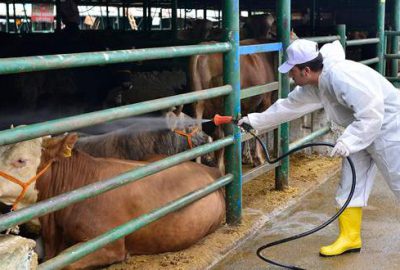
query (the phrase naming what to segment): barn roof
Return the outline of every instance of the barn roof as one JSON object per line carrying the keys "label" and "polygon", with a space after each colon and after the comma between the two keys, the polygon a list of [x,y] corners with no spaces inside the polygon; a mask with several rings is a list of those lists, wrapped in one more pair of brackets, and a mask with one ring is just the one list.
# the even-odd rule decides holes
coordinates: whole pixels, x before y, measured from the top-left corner
{"label": "barn roof", "polygon": [[[311,7],[313,4],[325,8],[338,8],[351,7],[360,8],[374,6],[376,5],[376,0],[366,0],[362,1],[356,0],[339,0],[335,1],[327,0],[296,0],[291,3],[293,8]],[[89,6],[98,5],[122,6],[124,5],[138,7],[142,7],[144,3],[148,3],[153,7],[161,7],[170,8],[173,0],[77,0],[80,5],[85,5]],[[178,8],[195,9],[220,9],[224,0],[177,0]],[[277,0],[266,0],[262,1],[258,0],[239,0],[240,8],[246,10],[250,9],[254,10],[263,9],[275,9]],[[16,3],[56,3],[58,0],[15,0]],[[0,0],[0,3],[7,3],[12,4],[14,1],[10,1]],[[385,5],[391,5],[392,0],[387,0]]]}

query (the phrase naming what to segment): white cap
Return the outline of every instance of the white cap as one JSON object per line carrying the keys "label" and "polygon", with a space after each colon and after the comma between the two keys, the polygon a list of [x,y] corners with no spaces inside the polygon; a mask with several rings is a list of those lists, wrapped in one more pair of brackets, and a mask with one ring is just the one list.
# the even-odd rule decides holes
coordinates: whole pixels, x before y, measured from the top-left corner
{"label": "white cap", "polygon": [[286,73],[290,71],[295,65],[305,63],[314,59],[318,56],[319,52],[317,43],[315,42],[303,39],[297,39],[290,44],[286,51],[287,55],[287,61],[282,64],[278,69],[280,73]]}

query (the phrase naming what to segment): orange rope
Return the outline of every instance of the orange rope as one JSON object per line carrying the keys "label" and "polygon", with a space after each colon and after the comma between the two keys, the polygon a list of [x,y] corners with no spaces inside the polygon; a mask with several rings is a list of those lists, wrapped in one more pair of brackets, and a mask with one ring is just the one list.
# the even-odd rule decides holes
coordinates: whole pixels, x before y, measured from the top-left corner
{"label": "orange rope", "polygon": [[37,180],[40,176],[44,174],[50,166],[52,162],[49,162],[40,172],[31,178],[26,182],[24,182],[4,172],[0,171],[0,176],[1,176],[13,183],[17,184],[22,187],[22,191],[21,192],[14,203],[12,207],[11,211],[14,211],[16,208],[17,204],[21,201],[30,185]]}
{"label": "orange rope", "polygon": [[192,137],[198,130],[198,127],[196,127],[191,133],[187,133],[181,130],[175,130],[173,131],[179,135],[186,137],[190,150],[191,149],[193,148]]}

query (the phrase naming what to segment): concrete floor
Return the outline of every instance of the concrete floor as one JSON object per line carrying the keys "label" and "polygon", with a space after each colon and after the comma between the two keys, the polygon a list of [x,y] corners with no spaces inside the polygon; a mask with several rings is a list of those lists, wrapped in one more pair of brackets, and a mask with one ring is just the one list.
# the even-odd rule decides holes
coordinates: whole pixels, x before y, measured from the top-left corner
{"label": "concrete floor", "polygon": [[[323,258],[318,255],[320,246],[329,244],[335,240],[337,235],[337,221],[320,231],[307,237],[272,247],[263,252],[269,259],[285,264],[289,264],[308,269],[361,269],[365,270],[388,269],[400,269],[400,208],[394,196],[387,186],[383,178],[378,174],[369,202],[369,206],[364,209],[362,231],[363,247],[360,253],[352,253],[332,258]],[[334,198],[338,178],[329,180],[302,200],[295,206],[285,211],[266,224],[253,238],[247,241],[211,269],[213,270],[232,269],[236,270],[283,269],[268,264],[260,260],[255,253],[257,248],[267,243],[309,230],[321,224],[334,214],[335,207]]]}

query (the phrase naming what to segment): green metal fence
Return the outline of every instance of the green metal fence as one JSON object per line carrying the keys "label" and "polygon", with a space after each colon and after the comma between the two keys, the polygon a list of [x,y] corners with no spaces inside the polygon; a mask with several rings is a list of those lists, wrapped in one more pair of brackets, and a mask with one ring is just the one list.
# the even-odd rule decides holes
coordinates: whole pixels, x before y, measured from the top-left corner
{"label": "green metal fence", "polygon": [[[154,111],[169,107],[224,95],[227,95],[225,113],[237,117],[240,112],[240,100],[239,25],[239,8],[238,1],[225,1],[224,14],[224,27],[226,31],[226,42],[209,45],[200,45],[104,52],[69,54],[45,56],[0,59],[0,74],[5,74],[87,66],[186,56],[197,54],[224,53],[224,86],[198,92],[186,94],[100,111],[34,124],[16,129],[0,131],[0,145],[8,144],[49,134],[60,133],[104,122]],[[232,224],[240,223],[241,213],[241,192],[242,184],[240,143],[241,139],[239,128],[231,126],[226,137],[213,143],[196,148],[100,182],[92,184],[38,203],[33,206],[0,216],[0,231],[29,220],[63,208],[69,205],[132,182],[185,161],[216,150],[223,147],[227,147],[227,174],[219,179],[212,185],[203,188],[129,222],[81,245],[72,247],[62,254],[40,265],[39,269],[56,269],[66,266],[75,261],[113,241],[142,227],[149,223],[198,199],[226,185],[227,205],[227,223]],[[270,86],[261,86],[243,92],[248,96],[270,90]],[[269,49],[252,47],[246,50],[260,51]]]}
{"label": "green metal fence", "polygon": [[[398,75],[398,61],[400,58],[400,53],[397,48],[397,54],[395,51],[391,50],[392,53],[384,53],[383,60],[383,65],[385,68],[386,64],[386,60],[391,60],[391,70],[390,75],[386,77],[387,79],[393,83],[398,86],[400,82],[400,78]],[[385,31],[385,45],[387,44],[390,37],[396,37],[400,36],[400,31]],[[390,45],[393,47],[394,43]],[[393,40],[397,41],[398,40],[392,39],[393,42]],[[385,47],[385,52],[386,50],[386,45]],[[386,74],[385,70],[384,71]]]}
{"label": "green metal fence", "polygon": [[[238,0],[224,1],[223,24],[225,31],[225,42],[208,45],[179,46],[163,48],[140,49],[30,57],[0,59],[0,74],[4,74],[108,64],[187,56],[198,54],[224,53],[224,86],[202,91],[169,97],[70,117],[35,124],[15,129],[0,131],[0,145],[9,144],[49,134],[60,133],[105,122],[150,112],[170,107],[225,95],[225,114],[236,117],[240,116],[240,99],[242,99],[272,91],[279,91],[279,97],[286,97],[289,92],[289,79],[287,75],[279,74],[278,81],[266,85],[253,87],[240,91],[240,54],[273,51],[278,51],[280,62],[285,61],[285,55],[281,52],[289,46],[290,28],[290,0],[277,0],[278,33],[281,43],[239,47],[239,4]],[[192,149],[103,181],[80,188],[75,191],[66,193],[9,214],[0,216],[0,231],[29,220],[63,208],[72,204],[132,182],[175,165],[221,148],[226,146],[227,174],[208,187],[202,188],[164,206],[130,221],[81,245],[72,247],[58,256],[40,265],[39,269],[56,269],[61,268],[79,259],[113,241],[137,230],[171,212],[181,208],[194,201],[226,185],[227,209],[227,223],[236,224],[240,222],[242,209],[241,200],[242,184],[259,175],[274,168],[276,169],[276,188],[281,189],[288,185],[288,176],[289,162],[287,158],[277,164],[260,166],[242,176],[241,165],[241,135],[238,128],[233,125],[227,128],[227,136],[215,142]],[[276,142],[280,153],[285,152],[294,147],[310,141],[329,132],[329,126],[316,131],[304,138],[289,145],[289,125],[285,122],[275,133]],[[339,39],[344,34],[334,36],[309,38],[318,42],[327,42]],[[347,46],[376,43],[376,38],[360,42],[347,42]],[[243,141],[249,138],[244,136]]]}

